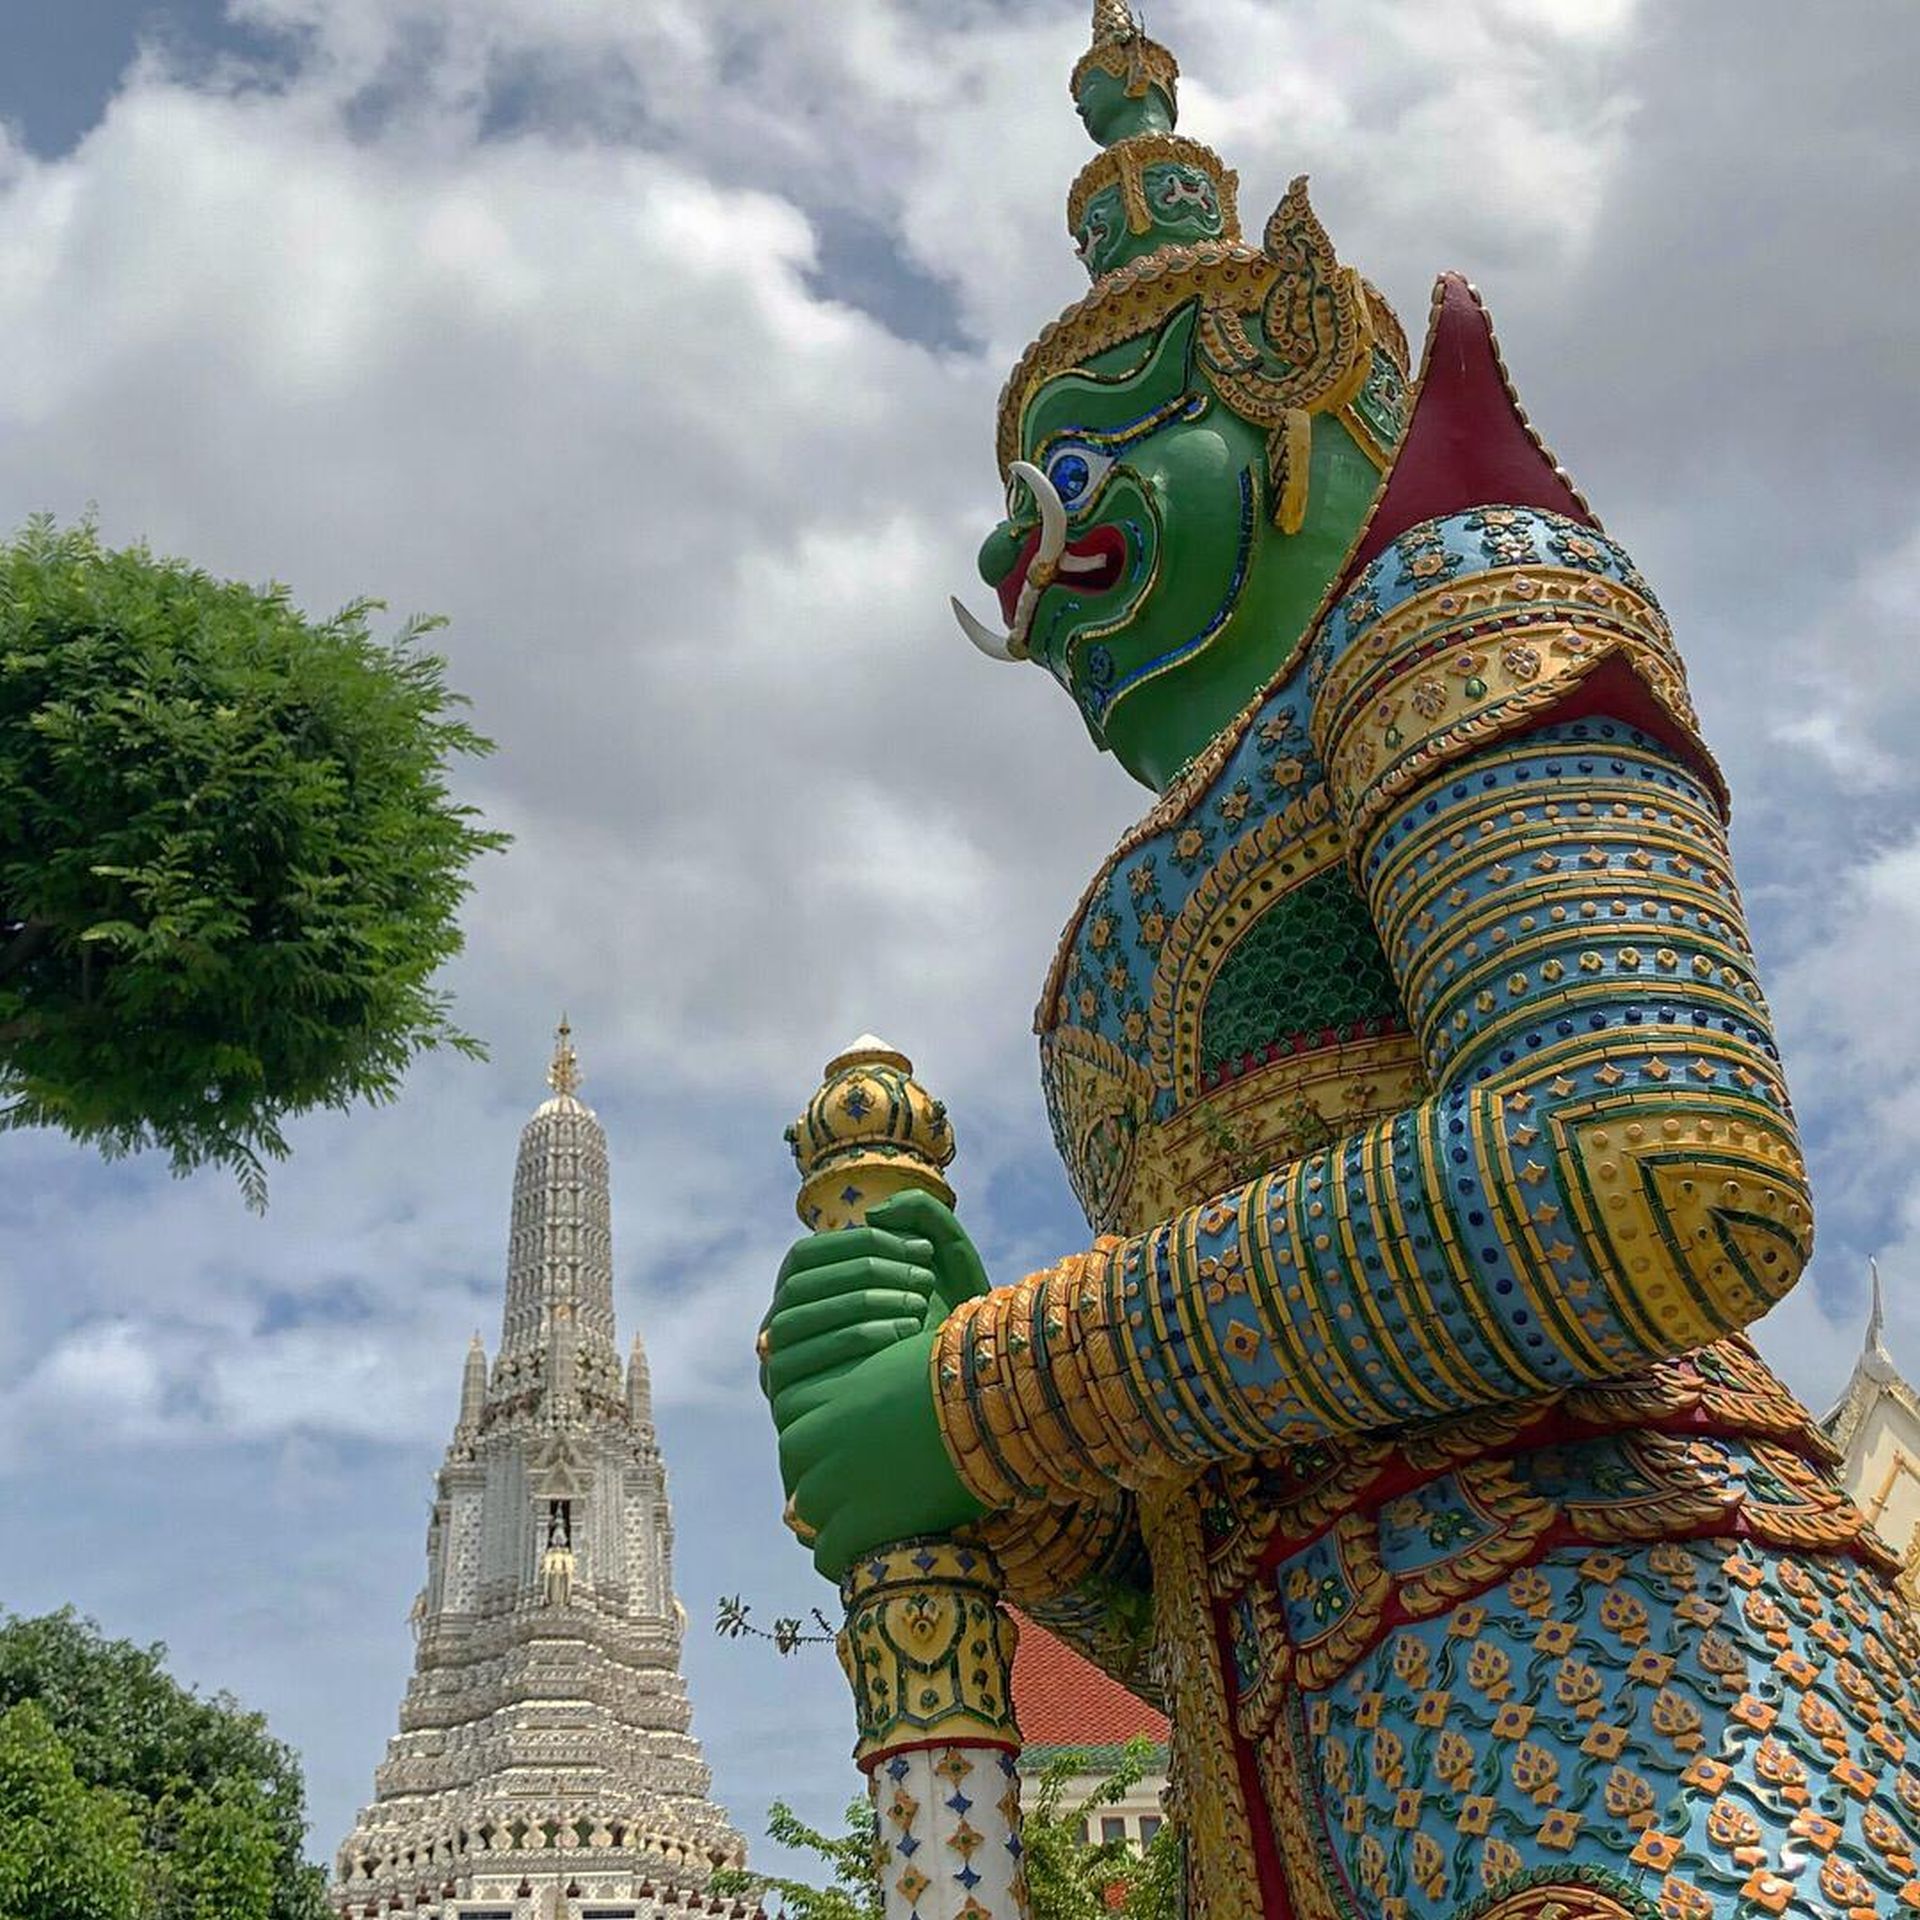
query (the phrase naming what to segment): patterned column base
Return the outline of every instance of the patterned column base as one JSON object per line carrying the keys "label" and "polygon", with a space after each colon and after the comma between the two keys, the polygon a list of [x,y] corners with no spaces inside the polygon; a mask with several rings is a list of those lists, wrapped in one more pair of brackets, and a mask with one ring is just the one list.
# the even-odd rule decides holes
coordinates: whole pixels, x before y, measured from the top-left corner
{"label": "patterned column base", "polygon": [[888,1920],[1018,1920],[1028,1909],[1020,1831],[1019,1777],[1014,1754],[1006,1749],[956,1746],[914,1748],[886,1759],[873,1771],[871,1783],[878,1822],[877,1852]]}

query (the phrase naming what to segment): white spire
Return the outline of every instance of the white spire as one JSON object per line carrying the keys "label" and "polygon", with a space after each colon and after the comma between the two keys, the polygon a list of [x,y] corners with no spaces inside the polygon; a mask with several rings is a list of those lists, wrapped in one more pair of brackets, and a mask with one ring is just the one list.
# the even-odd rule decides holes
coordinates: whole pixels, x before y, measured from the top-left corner
{"label": "white spire", "polygon": [[637,1336],[624,1369],[615,1341],[606,1137],[578,1093],[579,1065],[563,1020],[544,1101],[522,1130],[515,1176],[503,1334],[491,1363],[478,1334],[464,1356],[460,1417],[435,1487],[413,1678],[369,1807],[338,1854],[334,1908],[357,1917],[521,1909],[517,1888],[530,1886],[532,1911],[574,1912],[565,1890],[579,1880],[620,1911],[713,1920],[705,1891],[712,1866],[744,1861],[744,1846],[711,1793],[679,1663],[685,1621],[673,1589],[673,1534],[665,1468],[652,1427],[647,1360]]}
{"label": "white spire", "polygon": [[1869,1259],[1871,1309],[1859,1365],[1860,1370],[1876,1378],[1887,1379],[1897,1377],[1897,1370],[1884,1343],[1885,1317],[1884,1294],[1877,1259]]}
{"label": "white spire", "polygon": [[463,1428],[477,1425],[483,1411],[487,1384],[487,1357],[480,1334],[476,1331],[471,1340],[464,1366],[460,1418]]}
{"label": "white spire", "polygon": [[610,1208],[606,1140],[595,1114],[576,1096],[581,1076],[568,1022],[563,1017],[548,1078],[554,1093],[537,1108],[522,1132],[516,1169],[509,1248],[509,1269],[500,1359],[514,1365],[496,1371],[496,1389],[523,1392],[552,1350],[556,1310],[570,1308],[579,1360],[611,1377],[618,1373],[612,1287]]}
{"label": "white spire", "polygon": [[652,1414],[650,1368],[641,1336],[636,1330],[632,1340],[627,1375],[627,1395],[630,1420],[635,1429],[652,1432]]}

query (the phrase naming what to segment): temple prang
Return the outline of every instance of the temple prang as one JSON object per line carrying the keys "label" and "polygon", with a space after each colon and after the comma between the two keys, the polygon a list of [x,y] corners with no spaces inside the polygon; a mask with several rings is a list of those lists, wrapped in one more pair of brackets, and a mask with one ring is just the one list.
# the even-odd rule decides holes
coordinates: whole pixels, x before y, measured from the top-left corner
{"label": "temple prang", "polygon": [[705,1891],[715,1867],[743,1864],[745,1845],[711,1795],[679,1662],[687,1619],[673,1588],[673,1526],[645,1352],[637,1331],[624,1365],[616,1345],[607,1146],[599,1120],[579,1096],[582,1079],[569,1025],[561,1023],[546,1098],[522,1130],[515,1174],[502,1331],[491,1366],[477,1333],[464,1361],[458,1422],[437,1479],[428,1530],[426,1583],[414,1604],[415,1668],[369,1804],[336,1854],[332,1904],[343,1920],[403,1913],[426,1920],[581,1920],[581,1916],[734,1911]]}

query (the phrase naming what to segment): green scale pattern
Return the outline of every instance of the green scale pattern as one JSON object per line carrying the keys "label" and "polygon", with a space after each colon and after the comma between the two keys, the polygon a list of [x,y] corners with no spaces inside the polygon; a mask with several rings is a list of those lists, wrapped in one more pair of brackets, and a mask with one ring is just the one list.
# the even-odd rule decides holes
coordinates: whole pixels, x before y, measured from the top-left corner
{"label": "green scale pattern", "polygon": [[1342,870],[1315,875],[1256,918],[1233,948],[1207,998],[1201,1023],[1201,1073],[1209,1081],[1279,1043],[1371,1022],[1398,1022],[1403,1018],[1398,990],[1385,952],[1367,910]]}

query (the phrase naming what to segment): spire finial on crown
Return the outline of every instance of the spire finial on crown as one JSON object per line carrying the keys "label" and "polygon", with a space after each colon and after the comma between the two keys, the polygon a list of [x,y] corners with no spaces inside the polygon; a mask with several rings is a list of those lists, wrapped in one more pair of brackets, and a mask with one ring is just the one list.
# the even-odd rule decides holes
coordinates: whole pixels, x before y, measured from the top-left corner
{"label": "spire finial on crown", "polygon": [[577,1054],[572,1044],[572,1029],[565,1013],[556,1031],[556,1047],[548,1075],[548,1084],[556,1095],[566,1097],[576,1095],[582,1082]]}
{"label": "spire finial on crown", "polygon": [[1095,0],[1090,47],[1073,69],[1070,87],[1079,113],[1095,141],[1106,149],[1141,134],[1170,134],[1176,122],[1178,65],[1172,54],[1145,34],[1126,0]]}
{"label": "spire finial on crown", "polygon": [[1096,281],[1148,254],[1174,247],[1239,242],[1235,176],[1211,149],[1177,135],[1179,65],[1170,51],[1146,35],[1127,0],[1094,0],[1091,44],[1072,70],[1071,91],[1082,122],[1103,153],[1082,171],[1069,195],[1068,224],[1084,263]]}

